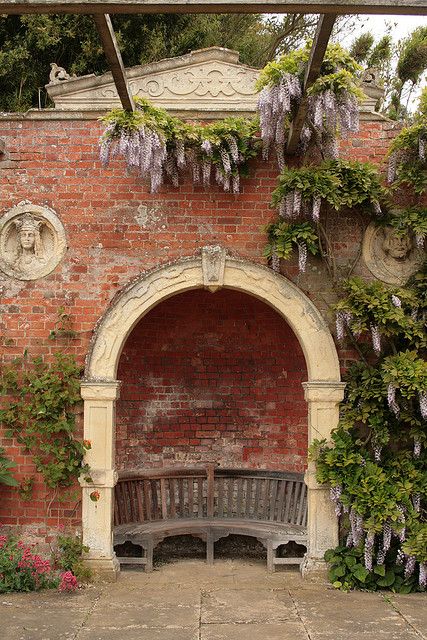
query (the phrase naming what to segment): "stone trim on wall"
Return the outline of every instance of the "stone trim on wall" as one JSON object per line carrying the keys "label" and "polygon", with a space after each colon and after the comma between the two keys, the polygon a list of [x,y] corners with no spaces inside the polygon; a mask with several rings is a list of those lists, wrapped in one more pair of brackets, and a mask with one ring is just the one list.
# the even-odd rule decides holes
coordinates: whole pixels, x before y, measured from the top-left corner
{"label": "stone trim on wall", "polygon": [[[117,477],[114,470],[115,430],[115,400],[118,394],[119,384],[115,377],[122,349],[132,329],[142,317],[160,302],[178,293],[203,287],[212,290],[225,287],[252,295],[275,309],[290,325],[301,345],[306,360],[309,380],[304,386],[309,408],[309,443],[316,437],[329,437],[331,430],[338,424],[338,405],[344,394],[344,384],[340,382],[340,372],[336,348],[326,323],[313,303],[294,285],[285,278],[260,265],[227,256],[225,249],[219,246],[203,247],[200,257],[180,260],[144,275],[119,295],[99,323],[87,361],[86,381],[82,383],[82,395],[85,401],[84,418],[84,437],[92,441],[92,449],[88,451],[87,460],[94,472],[92,482],[82,479],[83,499],[83,540],[90,548],[89,562],[92,568],[105,577],[114,578],[119,569],[113,548],[113,511],[114,485]],[[308,549],[302,572],[312,578],[324,573],[323,555],[326,550],[338,542],[338,525],[326,489],[315,482],[313,463],[310,463],[306,478],[308,489]],[[90,495],[95,486],[100,498],[93,502]]]}

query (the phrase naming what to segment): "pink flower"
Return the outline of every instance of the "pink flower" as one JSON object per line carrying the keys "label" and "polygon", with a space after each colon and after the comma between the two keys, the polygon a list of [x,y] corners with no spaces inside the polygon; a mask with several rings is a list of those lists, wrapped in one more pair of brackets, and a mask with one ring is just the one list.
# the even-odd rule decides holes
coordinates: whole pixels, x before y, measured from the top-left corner
{"label": "pink flower", "polygon": [[86,450],[90,450],[91,448],[91,440],[87,439],[84,439],[83,441],[83,445]]}
{"label": "pink flower", "polygon": [[61,581],[59,587],[59,591],[73,591],[77,589],[78,585],[77,579],[71,571],[67,571],[61,574]]}
{"label": "pink flower", "polygon": [[7,541],[7,537],[3,535],[1,535],[0,538],[0,550],[5,545]]}
{"label": "pink flower", "polygon": [[89,497],[92,501],[96,502],[100,499],[100,495],[99,491],[95,490],[96,491],[91,492]]}

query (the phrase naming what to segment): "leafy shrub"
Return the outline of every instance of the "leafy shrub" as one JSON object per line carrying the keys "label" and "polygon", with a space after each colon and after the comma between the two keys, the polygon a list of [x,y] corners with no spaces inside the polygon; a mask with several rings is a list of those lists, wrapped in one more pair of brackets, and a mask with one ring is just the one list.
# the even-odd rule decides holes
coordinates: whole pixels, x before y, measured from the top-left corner
{"label": "leafy shrub", "polygon": [[394,546],[388,553],[384,564],[376,565],[369,572],[364,565],[364,550],[362,546],[350,548],[339,546],[332,550],[328,550],[325,554],[325,560],[330,564],[328,575],[330,581],[334,587],[346,591],[353,589],[361,589],[369,591],[375,591],[383,589],[389,589],[394,592],[406,594],[415,591],[420,590],[416,574],[405,578],[405,570],[403,565],[397,562],[398,549]]}
{"label": "leafy shrub", "polygon": [[[57,539],[57,548],[54,553],[54,562],[56,567],[75,576],[75,579],[82,582],[86,582],[90,581],[92,577],[92,573],[90,569],[84,565],[82,558],[83,554],[89,552],[89,547],[83,544],[80,535],[72,536],[59,535]],[[64,581],[64,590],[70,589],[70,585],[73,582],[70,578]]]}

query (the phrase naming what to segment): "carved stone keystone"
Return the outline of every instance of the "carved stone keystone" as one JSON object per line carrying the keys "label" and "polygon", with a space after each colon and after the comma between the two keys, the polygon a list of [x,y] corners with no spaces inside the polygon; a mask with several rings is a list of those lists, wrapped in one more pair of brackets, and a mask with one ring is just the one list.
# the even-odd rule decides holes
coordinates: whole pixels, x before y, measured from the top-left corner
{"label": "carved stone keystone", "polygon": [[213,293],[223,286],[226,254],[225,249],[220,246],[205,246],[202,250],[202,265],[204,286]]}

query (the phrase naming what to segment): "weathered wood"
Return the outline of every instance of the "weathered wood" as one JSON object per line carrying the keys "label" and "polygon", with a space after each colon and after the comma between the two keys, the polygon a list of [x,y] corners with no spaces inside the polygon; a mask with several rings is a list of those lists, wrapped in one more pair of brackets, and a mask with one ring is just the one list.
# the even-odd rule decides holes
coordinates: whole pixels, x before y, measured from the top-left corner
{"label": "weathered wood", "polygon": [[207,467],[207,515],[209,518],[214,516],[214,465],[210,463]]}
{"label": "weathered wood", "polygon": [[166,482],[165,478],[161,478],[160,481],[161,498],[162,512],[162,517],[163,519],[167,519],[168,515],[167,504],[167,491]]}
{"label": "weathered wood", "polygon": [[103,14],[95,14],[93,17],[101,40],[105,55],[111,71],[118,95],[124,109],[131,112],[135,111],[135,105],[127,82],[125,69],[123,63],[119,47],[118,47],[113,27],[109,15]]}
{"label": "weathered wood", "polygon": [[213,464],[204,469],[159,469],[121,473],[115,492],[115,526],[114,533],[116,545],[128,541],[143,547],[146,558],[120,559],[123,563],[135,562],[144,565],[147,571],[152,570],[154,548],[163,538],[174,535],[197,535],[207,542],[207,562],[212,564],[214,557],[214,541],[230,534],[254,536],[267,548],[268,568],[273,571],[276,564],[295,564],[300,562],[300,558],[276,559],[276,551],[279,546],[292,540],[306,545],[306,530],[305,526],[307,509],[306,490],[301,474],[284,474],[274,471],[216,470]]}
{"label": "weathered wood", "polygon": [[351,0],[293,0],[269,0],[263,3],[258,0],[231,0],[226,3],[222,0],[65,0],[0,0],[0,14],[63,13],[86,14],[173,13],[323,13],[344,14],[427,15],[427,8],[425,0],[399,0],[395,2],[391,0],[360,0],[356,3]]}
{"label": "weathered wood", "polygon": [[332,14],[322,14],[319,19],[308,62],[304,78],[302,98],[297,111],[290,127],[286,151],[287,154],[294,154],[297,150],[299,143],[301,134],[308,111],[308,102],[307,91],[314,83],[319,76],[321,67],[332,30],[337,16]]}

